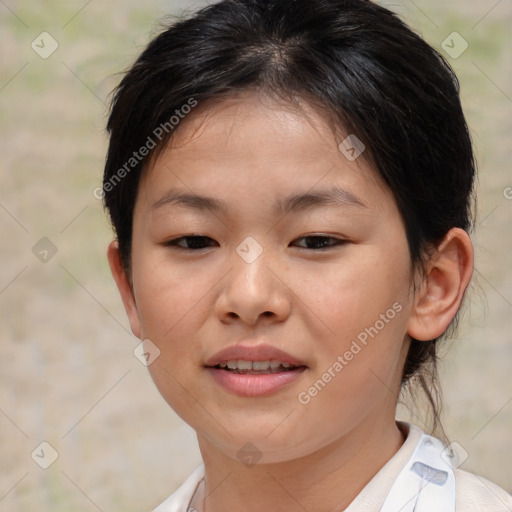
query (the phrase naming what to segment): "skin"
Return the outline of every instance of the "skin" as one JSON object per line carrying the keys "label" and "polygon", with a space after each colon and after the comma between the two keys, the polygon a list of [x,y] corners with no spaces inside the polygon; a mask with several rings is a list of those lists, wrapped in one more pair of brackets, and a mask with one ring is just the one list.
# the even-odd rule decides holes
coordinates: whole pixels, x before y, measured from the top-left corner
{"label": "skin", "polygon": [[[400,379],[411,336],[424,341],[440,336],[455,316],[471,276],[473,253],[468,234],[453,228],[435,250],[426,268],[426,279],[412,271],[404,225],[390,190],[362,156],[352,163],[337,148],[344,136],[334,134],[317,112],[306,105],[300,112],[251,92],[201,108],[182,121],[170,144],[147,169],[141,180],[134,213],[131,275],[124,274],[116,242],[109,244],[108,258],[135,336],[153,341],[161,353],[148,369],[164,400],[196,431],[205,466],[206,484],[194,507],[211,512],[238,510],[242,502],[246,511],[297,511],[332,512],[344,509],[405,441],[394,419]],[[308,365],[306,371],[292,384],[267,397],[238,397],[216,384],[203,365],[210,356],[242,339],[247,343],[268,343],[288,352]],[[347,351],[360,332],[373,325],[396,302],[402,310],[305,406],[296,399]],[[280,215],[273,211],[274,202],[289,195],[327,189],[336,185],[352,193],[362,204],[328,204]],[[217,198],[227,203],[225,213],[178,204],[154,206],[170,189]],[[192,234],[210,237],[209,245],[197,251],[166,245],[169,240]],[[264,251],[253,263],[246,263],[235,250],[247,236],[253,237]],[[248,468],[236,454],[249,441],[263,455],[257,464]],[[345,242],[320,250],[304,236],[323,235]]]}

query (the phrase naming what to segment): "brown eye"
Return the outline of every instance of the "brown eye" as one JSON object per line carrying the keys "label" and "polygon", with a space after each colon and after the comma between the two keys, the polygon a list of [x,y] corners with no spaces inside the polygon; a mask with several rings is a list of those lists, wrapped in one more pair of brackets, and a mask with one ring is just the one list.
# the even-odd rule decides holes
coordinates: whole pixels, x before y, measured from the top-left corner
{"label": "brown eye", "polygon": [[302,248],[317,250],[327,249],[332,247],[345,244],[348,241],[328,236],[305,236],[296,240],[304,241],[304,244],[294,244]]}
{"label": "brown eye", "polygon": [[170,246],[178,249],[193,250],[199,250],[217,244],[214,240],[208,237],[204,236],[195,236],[185,236],[176,238],[169,241],[165,243],[166,246]]}

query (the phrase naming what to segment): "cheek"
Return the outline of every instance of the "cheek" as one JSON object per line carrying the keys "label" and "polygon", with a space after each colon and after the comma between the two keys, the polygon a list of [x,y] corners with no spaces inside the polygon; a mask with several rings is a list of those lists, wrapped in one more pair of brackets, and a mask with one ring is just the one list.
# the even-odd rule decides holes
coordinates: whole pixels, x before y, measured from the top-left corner
{"label": "cheek", "polygon": [[205,300],[205,291],[212,287],[211,276],[193,269],[189,272],[185,269],[170,265],[164,258],[158,256],[141,259],[142,264],[134,274],[134,280],[135,294],[141,323],[142,335],[147,338],[154,340],[161,350],[171,347],[175,351],[180,352],[187,343],[187,331],[194,331],[194,326],[199,325],[204,316]]}
{"label": "cheek", "polygon": [[200,424],[201,416],[205,412],[199,407],[191,407],[190,396],[200,396],[194,383],[190,381],[190,375],[196,375],[198,367],[202,363],[197,345],[194,345],[198,330],[208,315],[206,291],[212,286],[211,279],[199,272],[179,272],[167,262],[148,257],[134,274],[134,282],[143,339],[150,339],[158,348],[160,353],[148,368],[151,377],[160,393],[174,411],[188,422]]}
{"label": "cheek", "polygon": [[[400,250],[380,250],[376,247],[369,246],[355,250],[330,268],[328,272],[318,266],[318,272],[312,271],[303,272],[304,278],[299,282],[305,298],[305,302],[322,322],[325,326],[324,333],[328,333],[327,340],[332,340],[331,348],[344,348],[338,344],[354,339],[377,322],[380,328],[384,320],[387,332],[391,331],[390,326],[397,327],[403,323],[396,314],[397,305],[393,310],[393,304],[398,303],[403,312],[409,299],[410,278],[409,273],[409,259],[407,247],[400,246]],[[386,315],[382,321],[381,315]],[[389,317],[393,317],[388,323]]]}
{"label": "cheek", "polygon": [[348,257],[327,275],[319,276],[305,284],[315,295],[315,311],[329,330],[323,329],[323,338],[319,338],[316,363],[310,384],[324,377],[329,382],[310,404],[321,417],[328,416],[334,421],[346,421],[350,418],[360,418],[391,396],[390,391],[396,389],[400,379],[403,354],[403,346],[409,308],[409,258],[407,246],[400,245],[396,250],[385,251],[369,248],[357,252],[357,258]]}
{"label": "cheek", "polygon": [[368,415],[378,410],[393,409],[402,371],[406,308],[401,302],[395,300],[396,293],[383,293],[377,302],[373,294],[371,302],[366,294],[361,294],[361,300],[354,300],[354,293],[343,294],[334,290],[332,303],[325,305],[329,310],[324,320],[334,332],[319,340],[316,363],[311,375],[302,390],[301,400],[311,400],[307,405],[298,406],[305,429],[316,429],[318,425],[334,425],[318,434],[324,437],[317,442],[327,443],[342,433],[351,430]]}

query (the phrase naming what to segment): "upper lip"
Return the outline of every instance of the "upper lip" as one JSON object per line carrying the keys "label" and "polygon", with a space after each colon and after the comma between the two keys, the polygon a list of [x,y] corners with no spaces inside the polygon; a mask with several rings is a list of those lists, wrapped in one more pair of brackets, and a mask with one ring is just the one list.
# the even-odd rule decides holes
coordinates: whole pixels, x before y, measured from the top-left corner
{"label": "upper lip", "polygon": [[268,344],[250,345],[238,344],[226,348],[216,353],[206,361],[205,366],[212,367],[217,365],[222,362],[226,362],[235,360],[258,361],[268,361],[273,360],[288,363],[294,366],[306,366],[303,362],[284,351]]}

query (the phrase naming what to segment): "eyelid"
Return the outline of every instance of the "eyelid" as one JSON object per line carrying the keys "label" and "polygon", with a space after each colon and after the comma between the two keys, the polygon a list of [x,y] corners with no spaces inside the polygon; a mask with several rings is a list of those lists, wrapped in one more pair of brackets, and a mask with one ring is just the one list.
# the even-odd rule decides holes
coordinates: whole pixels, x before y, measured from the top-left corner
{"label": "eyelid", "polygon": [[315,249],[306,247],[300,247],[300,248],[316,252],[323,251],[340,246],[347,244],[349,242],[347,239],[332,235],[328,234],[314,233],[316,234],[310,234],[299,237],[292,241],[294,242],[298,240],[309,239],[326,239],[331,241],[333,240],[336,242],[327,246]]}
{"label": "eyelid", "polygon": [[215,242],[212,238],[205,235],[197,234],[192,234],[188,235],[182,235],[166,241],[163,244],[164,246],[179,250],[181,250],[193,252],[197,252],[212,246],[209,244],[204,247],[198,248],[200,249],[195,249],[178,245],[178,241],[189,239],[195,239],[199,238]]}

